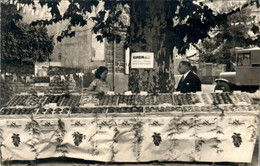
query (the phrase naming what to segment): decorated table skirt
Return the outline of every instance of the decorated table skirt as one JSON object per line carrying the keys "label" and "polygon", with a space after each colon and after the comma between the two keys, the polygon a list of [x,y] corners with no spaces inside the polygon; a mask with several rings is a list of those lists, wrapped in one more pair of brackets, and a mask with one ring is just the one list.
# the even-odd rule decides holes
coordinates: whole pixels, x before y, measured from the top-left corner
{"label": "decorated table skirt", "polygon": [[109,162],[143,162],[159,160],[160,161],[191,161],[214,162],[251,162],[254,148],[258,133],[258,118],[257,114],[240,113],[226,114],[225,115],[209,113],[205,114],[169,114],[154,114],[147,115],[129,114],[125,114],[106,116],[97,116],[99,115],[88,116],[80,115],[72,117],[46,117],[46,116],[15,118],[8,118],[0,120],[2,143],[1,150],[2,160],[31,160],[62,156],[81,159]]}

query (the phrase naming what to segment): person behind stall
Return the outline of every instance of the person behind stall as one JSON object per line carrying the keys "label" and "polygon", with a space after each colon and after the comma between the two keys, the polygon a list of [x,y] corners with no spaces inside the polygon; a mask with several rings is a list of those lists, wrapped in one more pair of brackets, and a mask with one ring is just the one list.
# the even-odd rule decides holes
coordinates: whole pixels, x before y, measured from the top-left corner
{"label": "person behind stall", "polygon": [[93,80],[90,85],[87,89],[87,91],[92,91],[100,93],[105,93],[109,91],[110,89],[109,85],[106,79],[107,79],[108,71],[107,67],[101,66],[96,70],[95,74],[95,78],[97,78]]}
{"label": "person behind stall", "polygon": [[192,66],[191,69],[191,71],[195,74],[197,74],[197,67],[196,66]]}
{"label": "person behind stall", "polygon": [[198,76],[192,71],[192,67],[190,63],[191,62],[185,61],[181,61],[179,64],[178,70],[180,74],[182,74],[181,80],[180,80],[178,85],[176,91],[180,91],[182,93],[187,93],[201,91],[201,82]]}

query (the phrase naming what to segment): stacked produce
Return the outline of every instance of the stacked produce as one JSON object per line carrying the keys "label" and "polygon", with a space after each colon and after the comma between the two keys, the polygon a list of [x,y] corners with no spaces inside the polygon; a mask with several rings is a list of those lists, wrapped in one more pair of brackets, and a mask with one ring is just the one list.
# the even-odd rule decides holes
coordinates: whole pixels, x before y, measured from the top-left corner
{"label": "stacked produce", "polygon": [[163,107],[150,106],[146,106],[148,107],[145,107],[145,111],[146,113],[153,112],[182,112],[182,108],[181,106],[177,106],[169,107],[171,106]]}
{"label": "stacked produce", "polygon": [[136,105],[155,105],[156,104],[155,101],[155,99],[156,101],[155,96],[151,95],[137,95],[136,98]]}
{"label": "stacked produce", "polygon": [[106,113],[106,110],[108,109],[101,107],[94,107],[90,108],[92,107],[86,108],[88,107],[84,108],[76,107],[78,108],[75,108],[71,109],[71,114],[77,114],[84,113],[82,114],[89,113]]}
{"label": "stacked produce", "polygon": [[134,95],[120,95],[119,98],[118,104],[134,105],[135,105],[135,100],[136,96]]}
{"label": "stacked produce", "polygon": [[62,101],[64,97],[65,96],[59,95],[48,95],[46,100],[44,104],[55,103],[58,105],[56,106],[60,106]]}
{"label": "stacked produce", "polygon": [[172,94],[160,94],[156,96],[156,105],[168,103],[166,104],[172,104],[173,106],[173,101]]}
{"label": "stacked produce", "polygon": [[92,105],[98,106],[99,104],[99,100],[96,95],[87,94],[83,94],[85,95],[82,95],[80,102],[81,105],[90,104],[94,104]]}
{"label": "stacked produce", "polygon": [[17,95],[13,97],[10,101],[11,102],[8,102],[7,106],[19,106],[19,105],[23,106],[27,103],[26,102],[30,96],[28,95]]}
{"label": "stacked produce", "polygon": [[213,105],[222,104],[231,104],[233,103],[231,99],[229,94],[227,93],[211,93],[213,100]]}
{"label": "stacked produce", "polygon": [[47,96],[31,96],[26,103],[26,106],[37,106],[43,104],[44,102],[47,98]]}
{"label": "stacked produce", "polygon": [[176,105],[192,105],[198,103],[196,102],[200,102],[198,97],[197,94],[184,93],[182,94],[173,94],[173,99]]}
{"label": "stacked produce", "polygon": [[210,94],[202,93],[201,96],[202,101],[203,99],[203,103],[205,103],[207,105],[211,105],[213,103],[212,100],[212,96]]}
{"label": "stacked produce", "polygon": [[30,114],[35,114],[36,112],[37,111],[33,108],[18,108],[20,109],[12,108],[4,108],[0,111],[0,115],[15,115]]}
{"label": "stacked produce", "polygon": [[161,112],[213,112],[217,112],[224,113],[222,112],[251,111],[259,110],[259,106],[253,104],[249,96],[245,93],[189,93],[185,94],[175,93],[166,93],[164,94],[158,94],[154,95],[150,94],[144,95],[139,94],[123,95],[106,95],[88,94],[78,95],[80,94],[69,95],[65,94],[53,95],[55,94],[47,95],[42,94],[38,96],[34,95],[16,95],[8,102],[7,106],[2,108],[0,115],[32,114],[42,114],[46,115],[50,114],[55,115],[61,114],[96,113],[138,113]]}
{"label": "stacked produce", "polygon": [[49,114],[69,114],[70,112],[70,108],[40,108],[37,113],[38,114],[46,114],[44,115]]}
{"label": "stacked produce", "polygon": [[119,96],[117,95],[104,95],[100,98],[99,102],[99,106],[115,106],[117,105]]}
{"label": "stacked produce", "polygon": [[143,111],[143,107],[109,107],[108,110],[107,114],[108,113],[142,113]]}
{"label": "stacked produce", "polygon": [[252,102],[249,96],[245,93],[204,93],[200,95],[204,103],[208,105],[212,105],[227,104],[237,104],[235,105],[242,104],[251,104]]}
{"label": "stacked produce", "polygon": [[202,107],[194,106],[183,106],[182,108],[184,113],[185,112],[200,112],[201,111],[200,108]]}
{"label": "stacked produce", "polygon": [[259,110],[259,105],[236,105],[234,106],[220,106],[220,108],[226,112],[249,112]]}
{"label": "stacked produce", "polygon": [[251,98],[245,93],[233,93],[235,94],[231,94],[230,97],[234,105],[235,104],[239,104],[243,103],[244,105],[244,103],[251,104],[252,102]]}
{"label": "stacked produce", "polygon": [[62,103],[61,106],[68,106],[72,107],[73,106],[77,106],[79,104],[81,97],[80,95],[65,95]]}

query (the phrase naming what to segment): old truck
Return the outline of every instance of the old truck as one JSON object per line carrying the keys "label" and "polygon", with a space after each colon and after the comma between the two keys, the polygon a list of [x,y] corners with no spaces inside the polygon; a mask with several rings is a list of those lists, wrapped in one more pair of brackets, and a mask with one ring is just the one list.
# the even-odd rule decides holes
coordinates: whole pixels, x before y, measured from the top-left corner
{"label": "old truck", "polygon": [[221,72],[219,78],[215,80],[216,83],[215,90],[230,91],[238,90],[243,91],[250,92],[252,93],[259,89],[260,77],[260,48],[251,48],[247,49],[242,49],[236,50],[236,63],[235,72]]}

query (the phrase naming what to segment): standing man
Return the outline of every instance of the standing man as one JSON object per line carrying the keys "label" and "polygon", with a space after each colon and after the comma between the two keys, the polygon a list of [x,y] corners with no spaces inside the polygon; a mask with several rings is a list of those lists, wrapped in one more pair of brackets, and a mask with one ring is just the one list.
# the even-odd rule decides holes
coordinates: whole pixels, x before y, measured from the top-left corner
{"label": "standing man", "polygon": [[187,93],[192,92],[201,91],[201,82],[198,76],[191,71],[192,67],[190,63],[190,62],[185,61],[181,61],[179,64],[178,70],[181,75],[182,73],[182,76],[177,88],[176,91],[180,91],[182,93]]}

